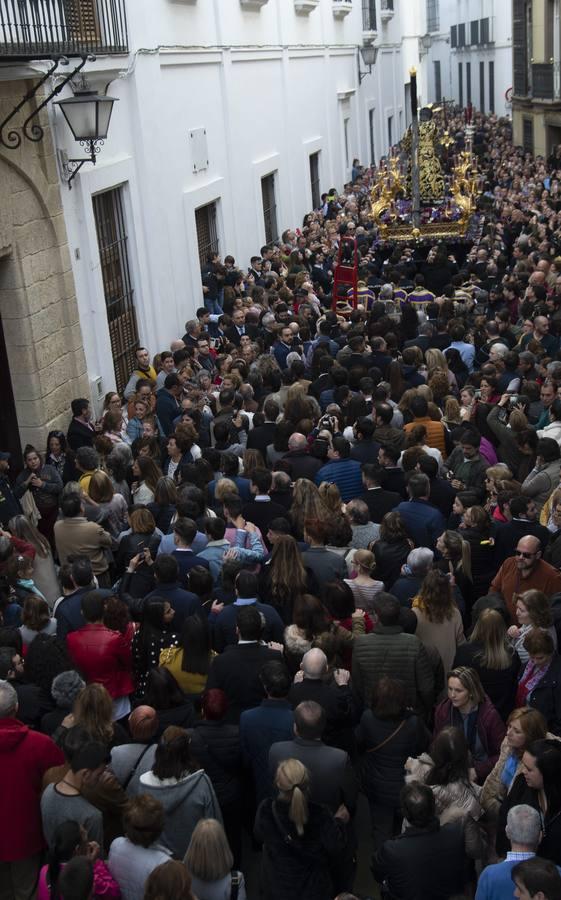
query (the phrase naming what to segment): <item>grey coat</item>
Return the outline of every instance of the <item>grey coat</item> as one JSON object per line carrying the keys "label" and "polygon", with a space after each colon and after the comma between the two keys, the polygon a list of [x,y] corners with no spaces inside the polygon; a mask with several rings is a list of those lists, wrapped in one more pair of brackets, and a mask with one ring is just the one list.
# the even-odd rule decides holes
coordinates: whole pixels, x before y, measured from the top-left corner
{"label": "grey coat", "polygon": [[149,794],[159,800],[164,805],[165,819],[161,842],[169,848],[176,858],[183,859],[197,823],[202,819],[213,818],[222,823],[222,814],[213,788],[209,778],[202,769],[194,772],[179,780],[169,779],[161,781],[150,771],[141,776],[140,781],[141,792]]}

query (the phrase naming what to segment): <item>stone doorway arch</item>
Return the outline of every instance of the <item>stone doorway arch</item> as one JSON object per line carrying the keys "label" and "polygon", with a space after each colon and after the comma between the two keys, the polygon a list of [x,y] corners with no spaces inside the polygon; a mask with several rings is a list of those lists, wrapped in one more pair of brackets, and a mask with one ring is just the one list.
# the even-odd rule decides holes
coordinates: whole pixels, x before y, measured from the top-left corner
{"label": "stone doorway arch", "polygon": [[[17,151],[0,151],[0,315],[4,336],[19,436],[22,446],[29,442],[42,451],[49,430],[56,428],[66,431],[70,418],[70,401],[78,396],[90,395],[62,204],[52,141],[45,121],[45,138],[37,144],[24,140]],[[0,83],[0,115],[9,102],[17,103],[22,90],[21,82]]]}

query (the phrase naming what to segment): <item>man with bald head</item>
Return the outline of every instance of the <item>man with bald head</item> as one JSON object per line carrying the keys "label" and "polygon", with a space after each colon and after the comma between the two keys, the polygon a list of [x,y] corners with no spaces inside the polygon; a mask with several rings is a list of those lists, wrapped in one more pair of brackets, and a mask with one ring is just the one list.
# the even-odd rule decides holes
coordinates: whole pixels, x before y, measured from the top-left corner
{"label": "man with bald head", "polygon": [[269,754],[269,771],[272,782],[278,766],[282,761],[292,758],[300,760],[306,767],[310,774],[311,801],[328,806],[334,814],[343,803],[351,812],[356,805],[357,785],[348,754],[340,749],[327,746],[322,739],[326,722],[326,715],[324,710],[316,701],[308,700],[297,705],[294,711],[294,740],[278,742],[272,745]]}
{"label": "man with bald head", "polygon": [[322,461],[309,454],[307,438],[302,433],[295,432],[290,437],[288,443],[288,451],[281,459],[281,466],[283,470],[289,474],[293,482],[300,478],[305,478],[314,481],[316,475],[322,465]]}
{"label": "man with bald head", "polygon": [[326,744],[351,752],[353,748],[353,727],[355,723],[355,712],[352,691],[350,685],[350,673],[343,669],[336,669],[332,676],[328,676],[328,662],[325,653],[319,648],[313,648],[304,654],[299,671],[296,675],[289,694],[289,699],[293,708],[306,701],[314,701],[323,708],[326,718],[324,740]]}
{"label": "man with bald head", "polygon": [[507,558],[498,571],[490,586],[490,593],[500,594],[505,602],[513,624],[516,623],[515,612],[517,597],[525,591],[533,589],[541,591],[548,596],[561,591],[561,573],[554,567],[543,560],[540,540],[536,536],[527,535],[519,539],[514,556]]}

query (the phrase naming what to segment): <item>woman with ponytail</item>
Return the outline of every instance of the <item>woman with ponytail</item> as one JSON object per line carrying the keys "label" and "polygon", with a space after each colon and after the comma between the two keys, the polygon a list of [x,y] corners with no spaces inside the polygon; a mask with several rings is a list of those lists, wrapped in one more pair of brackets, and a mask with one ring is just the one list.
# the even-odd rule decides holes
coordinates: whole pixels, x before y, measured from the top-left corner
{"label": "woman with ponytail", "polygon": [[304,897],[308,900],[323,900],[334,895],[336,888],[332,883],[330,871],[346,844],[345,824],[349,818],[348,810],[341,805],[333,817],[327,808],[310,800],[309,772],[298,759],[286,759],[279,764],[275,775],[276,799],[264,799],[257,812],[255,830],[256,839],[263,844],[262,877],[262,893],[270,900],[292,900],[296,897]]}
{"label": "woman with ponytail", "polygon": [[68,820],[60,824],[55,831],[53,845],[49,852],[47,864],[43,866],[40,872],[37,893],[37,900],[59,900],[60,896],[58,886],[60,875],[65,864],[75,857],[80,856],[86,857],[93,865],[93,885],[92,898],[104,898],[104,900],[118,900],[121,896],[120,889],[103,860],[99,859],[100,849],[98,843],[88,841],[85,829],[77,822]]}

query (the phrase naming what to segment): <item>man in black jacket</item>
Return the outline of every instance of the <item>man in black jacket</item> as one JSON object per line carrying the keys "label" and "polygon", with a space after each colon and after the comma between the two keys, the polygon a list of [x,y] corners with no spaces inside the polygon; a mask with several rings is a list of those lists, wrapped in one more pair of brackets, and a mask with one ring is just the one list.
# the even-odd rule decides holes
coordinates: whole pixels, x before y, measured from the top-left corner
{"label": "man in black jacket", "polygon": [[279,645],[266,645],[261,642],[262,620],[256,604],[240,607],[237,611],[237,622],[238,644],[227,646],[223,653],[214,658],[210,668],[206,687],[207,691],[216,688],[222,689],[228,698],[228,708],[224,722],[238,724],[241,712],[259,705],[266,695],[260,677],[261,667],[270,660],[282,661],[282,654],[275,648]]}
{"label": "man in black jacket", "polygon": [[290,689],[289,698],[294,709],[303,701],[312,700],[318,703],[325,711],[326,721],[324,740],[327,745],[340,748],[350,753],[354,752],[354,739],[352,729],[355,722],[355,708],[352,691],[349,683],[350,673],[343,669],[335,669],[332,678],[328,677],[328,662],[325,654],[320,648],[313,648],[303,655],[300,670],[294,678],[294,683]]}
{"label": "man in black jacket", "polygon": [[276,421],[279,415],[280,410],[278,405],[274,400],[268,399],[264,404],[263,411],[265,415],[265,424],[255,427],[249,431],[247,441],[247,449],[259,449],[265,462],[267,458],[266,453],[268,445],[273,444],[276,430]]}
{"label": "man in black jacket", "polygon": [[376,463],[369,463],[362,464],[362,480],[365,490],[358,499],[363,500],[368,507],[371,521],[377,524],[381,523],[384,516],[389,512],[395,509],[403,498],[399,493],[383,489],[381,485],[384,475],[384,469]]}
{"label": "man in black jacket", "polygon": [[375,854],[372,863],[374,876],[379,884],[385,884],[394,900],[447,900],[457,894],[462,894],[466,876],[466,858],[464,844],[463,823],[459,821],[440,826],[435,810],[434,796],[429,786],[414,782],[401,789],[401,806],[406,828],[400,835],[385,842]]}
{"label": "man in black jacket", "polygon": [[70,448],[75,452],[82,446],[86,446],[93,447],[96,432],[91,422],[91,409],[89,400],[80,398],[72,401],[71,406],[73,418],[69,426],[67,434],[67,441]]}
{"label": "man in black jacket", "polygon": [[290,437],[288,441],[288,451],[281,459],[282,467],[290,476],[293,482],[301,478],[307,478],[314,482],[315,476],[324,463],[321,460],[311,455],[308,450],[308,443],[305,435],[295,432]]}

